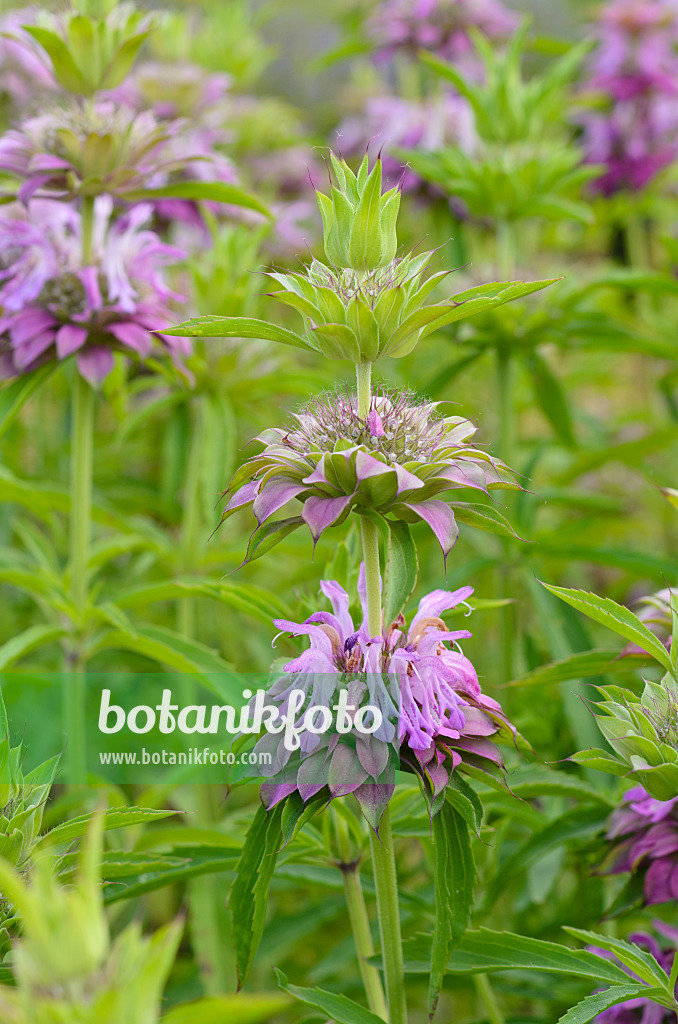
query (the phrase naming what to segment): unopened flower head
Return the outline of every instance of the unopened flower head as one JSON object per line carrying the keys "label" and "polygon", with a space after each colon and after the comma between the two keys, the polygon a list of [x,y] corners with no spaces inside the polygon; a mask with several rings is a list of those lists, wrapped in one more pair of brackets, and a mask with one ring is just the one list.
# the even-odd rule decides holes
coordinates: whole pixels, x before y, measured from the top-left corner
{"label": "unopened flower head", "polygon": [[474,591],[470,586],[451,592],[436,590],[422,599],[408,629],[402,614],[393,623],[384,623],[381,633],[372,637],[367,625],[365,576],[362,569],[359,584],[363,618],[358,625],[350,614],[348,593],[335,581],[322,581],[321,590],[331,603],[332,611],[317,611],[302,623],[275,620],[276,628],[296,636],[308,636],[310,647],[283,667],[283,674],[273,683],[267,698],[284,705],[294,690],[304,690],[315,704],[332,704],[340,687],[346,687],[353,707],[367,694],[370,703],[383,709],[384,726],[367,741],[363,738],[350,745],[311,733],[302,737],[300,754],[293,759],[279,738],[267,735],[259,744],[274,755],[270,773],[278,777],[263,787],[262,798],[270,807],[297,789],[305,801],[327,788],[328,798],[353,792],[371,825],[376,828],[393,790],[392,784],[374,782],[385,762],[390,744],[403,768],[419,775],[427,783],[432,802],[443,792],[451,772],[468,764],[492,774],[500,773],[503,762],[494,740],[510,741],[514,733],[497,702],[482,693],[473,665],[459,649],[459,641],[472,636],[467,629],[449,631],[441,615],[464,604]]}
{"label": "unopened flower head", "polygon": [[143,359],[150,355],[153,339],[161,341],[178,361],[191,350],[185,339],[167,338],[158,331],[158,326],[171,320],[170,300],[182,298],[169,289],[163,275],[163,265],[180,260],[184,253],[160,241],[156,234],[145,227],[153,208],[141,203],[111,224],[112,200],[105,195],[95,199],[92,264],[83,266],[80,216],[70,205],[51,200],[32,200],[25,209],[20,206],[3,207],[0,217],[0,302],[3,308],[0,320],[0,369],[5,377],[28,372],[52,358],[63,359],[77,352],[79,370],[92,384],[99,384],[113,368],[113,350],[134,353]]}
{"label": "unopened flower head", "polygon": [[[226,493],[230,496],[221,521],[243,506],[251,505],[260,527],[294,497],[303,503],[302,517],[316,542],[325,530],[344,521],[351,510],[375,512],[413,523],[420,520],[430,525],[446,557],[459,536],[454,503],[440,498],[443,493],[458,489],[481,490],[517,487],[506,465],[468,443],[477,428],[461,417],[441,415],[437,403],[417,402],[410,393],[383,391],[372,396],[366,416],[359,411],[356,394],[348,390],[320,396],[296,414],[290,429],[268,429],[258,437],[265,450],[240,467]],[[463,517],[463,505],[458,505],[459,515]]]}
{"label": "unopened flower head", "polygon": [[625,794],[622,806],[613,812],[610,821],[607,836],[613,843],[612,861],[609,869],[611,873],[629,872],[642,875],[644,899],[645,904],[656,904],[678,900],[678,795],[671,800],[660,801],[650,796],[642,786],[636,786]]}

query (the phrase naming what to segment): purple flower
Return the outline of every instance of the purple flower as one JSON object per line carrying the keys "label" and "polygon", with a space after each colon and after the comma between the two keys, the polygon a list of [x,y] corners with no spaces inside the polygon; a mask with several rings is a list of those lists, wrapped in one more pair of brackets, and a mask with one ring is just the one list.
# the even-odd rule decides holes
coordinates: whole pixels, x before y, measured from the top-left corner
{"label": "purple flower", "polygon": [[660,801],[649,796],[642,786],[635,786],[624,795],[624,804],[611,815],[607,836],[614,844],[611,873],[640,872],[644,875],[644,904],[655,904],[678,900],[678,797],[665,801]]}
{"label": "purple flower", "polygon": [[453,503],[440,497],[448,491],[462,489],[481,490],[517,487],[506,465],[467,443],[477,428],[461,417],[441,417],[435,403],[417,403],[409,393],[384,393],[373,396],[366,418],[358,413],[356,395],[350,391],[321,395],[295,415],[295,424],[288,429],[267,429],[257,439],[265,448],[239,469],[225,493],[229,498],[221,522],[238,509],[250,504],[260,527],[295,497],[303,503],[302,517],[316,543],[326,528],[342,523],[351,511],[370,510],[412,523],[423,521],[433,530],[446,558],[459,534]]}
{"label": "purple flower", "polygon": [[92,384],[99,384],[113,368],[113,350],[133,352],[143,359],[151,352],[153,338],[160,340],[177,360],[190,351],[183,340],[163,336],[156,328],[173,320],[169,300],[180,299],[165,283],[162,267],[183,258],[183,252],[164,243],[145,226],[153,210],[147,205],[139,205],[111,224],[112,200],[104,195],[95,200],[92,265],[83,266],[80,215],[69,205],[50,200],[32,200],[26,208],[16,205],[2,208],[0,217],[0,297],[0,356],[3,375],[8,376],[28,372],[52,358],[63,359],[77,352],[79,370]]}
{"label": "purple flower", "polygon": [[422,182],[409,168],[403,168],[402,161],[388,151],[396,149],[434,151],[450,145],[458,146],[466,152],[471,152],[475,144],[475,131],[472,111],[467,101],[462,97],[445,92],[440,98],[411,102],[396,96],[374,96],[367,99],[362,113],[346,119],[337,131],[342,150],[347,154],[364,152],[371,141],[381,148],[384,178],[388,182],[402,180],[403,190],[412,190],[421,186]]}
{"label": "purple flower", "polygon": [[678,154],[678,7],[666,0],[615,0],[603,8],[597,28],[599,45],[591,59],[587,87],[599,95],[597,107],[580,115],[587,162],[606,165],[605,173],[594,183],[597,190],[608,195],[623,189],[638,191],[651,181],[659,171],[673,161]]}
{"label": "purple flower", "polygon": [[301,624],[277,619],[274,624],[280,631],[309,638],[309,649],[283,666],[283,674],[273,684],[266,697],[285,707],[293,690],[303,690],[312,705],[334,706],[339,688],[347,687],[352,705],[359,706],[366,697],[384,713],[384,726],[366,741],[360,738],[348,748],[327,735],[303,734],[300,754],[295,760],[279,736],[267,735],[257,746],[272,754],[271,774],[279,777],[262,787],[262,800],[271,807],[297,789],[305,801],[327,787],[329,798],[354,792],[374,829],[392,793],[392,784],[373,782],[385,765],[389,743],[397,753],[401,766],[425,779],[432,801],[442,794],[452,772],[468,765],[494,774],[504,766],[494,739],[506,740],[513,731],[497,702],[482,693],[473,664],[459,650],[458,641],[472,636],[468,630],[449,631],[440,615],[466,602],[474,591],[469,585],[451,593],[439,589],[422,598],[408,629],[402,614],[395,622],[385,623],[381,635],[372,637],[367,627],[365,576],[361,567],[359,588],[363,617],[358,625],[350,615],[348,594],[336,581],[321,581],[321,590],[331,603],[332,611],[318,611]]}
{"label": "purple flower", "polygon": [[25,9],[8,11],[0,17],[0,91],[8,97],[16,107],[24,108],[42,94],[48,91],[52,92],[58,88],[51,71],[45,60],[44,51],[22,26],[37,22],[39,14],[37,9]]}
{"label": "purple flower", "polygon": [[[642,997],[625,1001],[612,1007],[595,1017],[595,1024],[676,1024],[678,1017],[675,1012]],[[663,922],[656,920],[653,924],[657,932],[670,940],[672,944],[669,948],[663,948],[653,936],[642,932],[629,934],[628,941],[648,950],[666,973],[670,975],[678,943],[678,930]],[[596,954],[619,965],[635,980],[641,980],[625,966],[620,964],[611,952],[595,947],[588,947]]]}
{"label": "purple flower", "polygon": [[220,105],[231,86],[231,76],[223,73],[209,73],[197,65],[189,63],[163,63],[151,61],[138,65],[120,86],[109,94],[112,98],[138,111],[151,110],[158,120],[174,120],[178,118],[186,118],[202,124],[217,117]]}
{"label": "purple flower", "polygon": [[474,48],[469,33],[470,28],[476,28],[491,40],[503,40],[518,27],[518,17],[498,0],[384,0],[367,23],[367,30],[375,45],[378,57],[388,58],[402,50],[414,56],[421,49],[430,50],[443,59],[456,63],[468,71],[477,67]]}

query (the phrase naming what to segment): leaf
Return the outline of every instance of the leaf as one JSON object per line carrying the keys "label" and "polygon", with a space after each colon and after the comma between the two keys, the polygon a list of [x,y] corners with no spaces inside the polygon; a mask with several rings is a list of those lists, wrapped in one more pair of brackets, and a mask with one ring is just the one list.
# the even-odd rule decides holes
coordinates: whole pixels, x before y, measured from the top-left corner
{"label": "leaf", "polygon": [[236,867],[236,877],[231,890],[229,902],[233,917],[233,937],[235,946],[238,988],[242,987],[248,975],[263,933],[269,890],[282,837],[281,822],[284,805],[282,801],[269,811],[259,806],[246,836],[241,856]]}
{"label": "leaf", "polygon": [[179,1005],[174,1007],[160,1019],[160,1024],[226,1024],[226,1022],[237,1022],[237,1024],[264,1024],[287,1008],[289,1000],[279,993],[240,994],[234,995],[227,995],[202,999],[198,1001]]}
{"label": "leaf", "polygon": [[416,585],[418,569],[417,553],[409,525],[403,521],[398,520],[388,523],[389,531],[388,553],[385,571],[384,594],[384,624],[387,629],[396,619],[407,603]]}
{"label": "leaf", "polygon": [[[482,928],[466,932],[446,965],[449,973],[465,974],[487,973],[506,970],[539,970],[587,978],[595,983],[618,984],[627,984],[629,979],[622,967],[587,950],[568,948],[557,943],[506,932],[498,932]],[[428,969],[428,936],[419,936],[405,943],[405,952],[414,973],[422,973]]]}
{"label": "leaf", "polygon": [[321,1012],[324,1017],[328,1016],[338,1024],[383,1024],[383,1020],[369,1010],[342,995],[335,994],[319,988],[304,988],[289,984],[284,974],[280,970],[275,969],[276,976],[279,984],[282,989],[306,1005]]}
{"label": "leaf", "polygon": [[605,1010],[624,1001],[641,996],[651,998],[653,990],[639,983],[634,985],[627,983],[623,985],[617,985],[602,992],[592,994],[570,1009],[559,1019],[558,1024],[587,1024],[596,1018]]}
{"label": "leaf", "polygon": [[163,328],[161,333],[172,336],[203,337],[230,337],[264,339],[278,342],[307,350],[314,351],[311,345],[301,337],[289,330],[267,322],[249,318],[213,316],[201,316],[186,321],[172,328]]}
{"label": "leaf", "polygon": [[140,873],[135,881],[129,878],[125,881],[115,882],[107,886],[104,895],[104,903],[108,906],[129,899],[134,899],[172,884],[182,884],[194,878],[233,870],[238,860],[238,855],[235,851],[212,846],[194,848],[177,846],[172,857],[167,857],[165,866],[157,870]]}
{"label": "leaf", "polygon": [[451,774],[445,792],[445,798],[464,819],[470,829],[479,834],[482,823],[483,811],[483,806],[475,791],[466,781],[463,776],[456,772]]}
{"label": "leaf", "polygon": [[[142,824],[151,821],[157,821],[175,814],[173,810],[146,808],[133,806],[129,807],[110,809],[102,815],[102,827],[105,831]],[[69,820],[55,827],[40,838],[36,844],[36,848],[42,848],[58,844],[68,843],[87,834],[91,823],[98,815],[90,813]]]}
{"label": "leaf", "polygon": [[586,930],[565,926],[565,930],[574,937],[587,944],[596,946],[614,954],[620,962],[631,970],[642,980],[651,985],[655,985],[660,988],[665,988],[668,994],[668,977],[652,954],[638,946],[608,935],[602,935]]}
{"label": "leaf", "polygon": [[573,430],[572,421],[566,396],[560,383],[554,375],[546,362],[537,352],[533,351],[526,358],[527,367],[532,377],[534,385],[534,393],[538,403],[560,439],[566,446],[573,447],[576,443]]}
{"label": "leaf", "polygon": [[619,762],[608,752],[602,749],[593,748],[570,755],[569,760],[584,767],[598,770],[621,777],[628,776],[631,770],[627,764]]}
{"label": "leaf", "polygon": [[436,911],[432,945],[428,1003],[429,1020],[433,1020],[450,951],[462,938],[466,930],[472,905],[475,880],[475,868],[467,823],[447,799],[432,820],[433,833],[435,904]]}
{"label": "leaf", "polygon": [[35,625],[16,635],[0,646],[0,670],[4,670],[16,661],[35,650],[52,643],[66,635],[66,630],[62,627],[46,625]]}
{"label": "leaf", "polygon": [[[176,182],[159,188],[138,189],[124,194],[125,199],[132,202],[153,201],[168,198],[175,198],[198,201],[205,200],[241,207],[257,211],[268,217],[272,216],[270,211],[259,199],[236,186],[221,182],[183,181]],[[171,333],[163,330],[162,333]]]}
{"label": "leaf", "polygon": [[261,557],[297,529],[305,523],[301,516],[297,516],[271,523],[265,523],[254,531],[250,539],[245,558],[240,568]]}
{"label": "leaf", "polygon": [[596,649],[590,651],[574,653],[566,657],[536,668],[519,678],[510,682],[507,686],[540,686],[615,673],[627,673],[633,671],[639,659],[633,656],[621,658],[618,650]]}
{"label": "leaf", "polygon": [[452,502],[452,506],[456,520],[481,530],[501,536],[524,540],[514,530],[507,519],[491,505]]}
{"label": "leaf", "polygon": [[146,625],[142,628],[138,628],[134,635],[120,630],[113,630],[104,634],[95,643],[90,650],[97,653],[103,650],[118,649],[133,651],[167,666],[179,672],[206,674],[204,673],[233,674],[230,666],[220,657],[216,651],[197,641],[191,640],[169,628],[160,626]]}
{"label": "leaf", "polygon": [[53,361],[33,372],[24,375],[4,387],[0,392],[0,438],[12,426],[25,403],[45,380],[54,372],[58,362]]}
{"label": "leaf", "polygon": [[67,91],[79,94],[90,95],[92,91],[90,85],[78,66],[65,42],[56,34],[42,27],[31,25],[26,25],[21,27],[37,41],[47,53],[52,63],[55,75],[61,84]]}
{"label": "leaf", "polygon": [[163,580],[133,587],[116,595],[116,604],[120,607],[136,607],[160,601],[175,601],[187,597],[209,597],[254,617],[268,626],[273,618],[290,618],[290,610],[278,596],[263,588],[250,584],[239,584],[223,581],[215,580],[210,577],[188,577],[184,579]]}
{"label": "leaf", "polygon": [[672,668],[669,653],[661,642],[644,624],[640,619],[629,610],[608,598],[602,598],[586,591],[572,590],[542,583],[545,588],[576,609],[582,612],[595,621],[606,626],[619,635],[636,644],[652,656],[669,672]]}

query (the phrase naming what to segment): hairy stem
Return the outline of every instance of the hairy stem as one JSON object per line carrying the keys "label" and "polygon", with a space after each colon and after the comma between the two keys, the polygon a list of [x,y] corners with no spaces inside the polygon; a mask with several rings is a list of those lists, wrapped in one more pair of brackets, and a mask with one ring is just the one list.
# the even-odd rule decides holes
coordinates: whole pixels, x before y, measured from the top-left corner
{"label": "hairy stem", "polygon": [[370,839],[377,904],[389,1024],[407,1024],[401,932],[399,910],[398,890],[393,841],[388,807],[382,817],[379,828],[379,836],[371,832]]}
{"label": "hairy stem", "polygon": [[69,560],[71,595],[75,611],[74,634],[67,658],[68,671],[64,679],[64,718],[68,739],[67,761],[71,782],[84,782],[86,773],[85,736],[85,661],[79,636],[84,628],[84,620],[88,597],[87,567],[89,556],[91,529],[93,453],[94,391],[88,382],[76,371],[73,390],[70,483],[71,502]]}
{"label": "hairy stem", "polygon": [[374,949],[367,910],[360,879],[359,860],[352,856],[347,822],[337,812],[334,817],[340,856],[341,860],[339,866],[343,877],[345,898],[358,958],[358,963],[369,1008],[374,1013],[385,1021],[389,1020],[386,1001],[378,969],[369,962],[374,953]]}
{"label": "hairy stem", "polygon": [[366,418],[369,412],[371,396],[371,378],[372,364],[368,362],[356,364],[358,405],[358,412],[361,417]]}

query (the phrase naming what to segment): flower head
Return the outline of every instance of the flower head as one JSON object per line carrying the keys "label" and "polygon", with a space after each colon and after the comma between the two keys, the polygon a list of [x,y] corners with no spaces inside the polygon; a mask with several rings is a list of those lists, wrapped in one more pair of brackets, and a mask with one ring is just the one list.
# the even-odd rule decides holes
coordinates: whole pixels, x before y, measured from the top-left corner
{"label": "flower head", "polygon": [[644,904],[654,904],[678,900],[678,796],[670,800],[657,800],[650,796],[642,786],[637,786],[625,793],[623,805],[611,815],[607,836],[614,844],[611,873],[633,872],[643,874]]}
{"label": "flower head", "polygon": [[466,506],[440,499],[443,493],[458,489],[516,488],[507,466],[467,443],[477,428],[461,417],[444,417],[438,412],[437,403],[418,403],[410,393],[384,392],[373,397],[366,417],[359,412],[356,395],[348,390],[319,396],[302,409],[289,429],[268,429],[258,439],[265,449],[240,467],[226,493],[230,497],[221,521],[241,507],[251,504],[260,527],[294,497],[304,503],[301,520],[307,524],[316,543],[326,528],[343,522],[351,510],[370,511],[410,522],[424,521],[431,527],[446,557],[459,535],[454,509],[463,520]]}
{"label": "flower head", "polygon": [[676,101],[678,94],[678,8],[668,0],[615,0],[603,6],[597,30],[599,44],[590,61],[588,88],[598,93],[602,108],[588,111],[579,117],[584,129],[583,140],[589,162],[605,165],[605,172],[596,182],[596,189],[608,195],[623,189],[639,190],[678,155],[678,118]]}
{"label": "flower head", "polygon": [[499,40],[506,38],[518,27],[518,17],[498,0],[386,0],[381,3],[368,23],[368,31],[376,46],[378,57],[387,58],[403,51],[415,56],[420,49],[430,50],[443,59],[472,68],[476,67],[473,44],[469,34],[471,28],[477,29],[490,39]]}
{"label": "flower head", "polygon": [[273,684],[266,698],[284,706],[293,690],[303,690],[311,704],[333,706],[340,688],[348,688],[351,704],[359,707],[364,696],[384,712],[384,725],[367,741],[361,738],[347,746],[335,737],[312,734],[302,735],[300,752],[294,758],[277,736],[266,736],[259,744],[273,754],[272,776],[278,777],[262,787],[262,799],[270,807],[297,789],[306,801],[327,787],[329,798],[354,792],[374,829],[392,792],[392,784],[375,782],[387,765],[389,744],[403,768],[417,774],[427,785],[432,802],[443,792],[452,771],[468,766],[494,774],[504,765],[494,740],[506,740],[513,732],[498,703],[482,693],[473,664],[460,651],[458,641],[472,636],[468,630],[450,631],[440,616],[466,602],[474,590],[465,586],[454,592],[436,590],[422,599],[408,629],[402,613],[393,623],[384,623],[381,635],[372,636],[367,627],[365,579],[362,569],[359,586],[363,614],[362,623],[353,622],[347,592],[335,581],[322,581],[321,590],[331,603],[332,611],[317,611],[302,623],[275,620],[277,628],[292,635],[309,637],[310,647],[283,667],[283,674]]}
{"label": "flower head", "polygon": [[167,339],[156,329],[171,319],[169,300],[181,298],[166,285],[161,268],[184,257],[181,251],[161,242],[145,225],[153,211],[146,205],[138,205],[111,224],[112,202],[108,196],[96,198],[92,265],[82,265],[81,219],[78,213],[69,206],[52,200],[32,200],[26,209],[18,206],[4,207],[0,219],[0,303],[3,307],[0,322],[0,354],[4,376],[28,372],[52,358],[63,359],[77,352],[79,372],[96,385],[113,369],[113,350],[133,352],[144,359],[151,351],[153,337],[162,342],[177,359],[189,351],[182,339]]}

